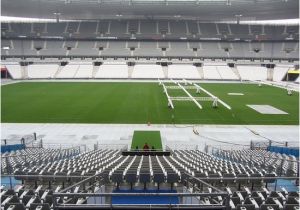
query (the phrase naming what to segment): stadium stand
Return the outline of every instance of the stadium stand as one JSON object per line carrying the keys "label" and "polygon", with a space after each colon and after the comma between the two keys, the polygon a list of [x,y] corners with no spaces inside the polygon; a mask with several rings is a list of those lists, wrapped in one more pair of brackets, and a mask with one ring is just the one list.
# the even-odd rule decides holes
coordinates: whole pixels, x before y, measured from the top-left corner
{"label": "stadium stand", "polygon": [[[4,122],[9,130],[18,124],[25,124],[18,134],[2,134],[14,141],[35,126],[40,128],[40,140],[28,138],[30,144],[25,143],[23,138],[15,144],[5,144],[10,140],[4,139],[1,148],[1,210],[150,209],[276,210],[299,210],[299,148],[284,146],[272,146],[256,147],[244,137],[264,139],[273,135],[274,139],[282,138],[281,134],[275,137],[273,133],[254,124],[277,124],[271,128],[281,129],[281,122],[291,127],[285,135],[291,138],[300,134],[293,130],[299,127],[295,114],[299,114],[295,97],[299,97],[299,73],[295,73],[294,81],[284,81],[289,70],[299,70],[299,24],[257,24],[252,20],[299,18],[298,0],[217,0],[191,0],[187,1],[173,0],[146,1],[142,0],[38,0],[4,0],[3,14],[14,15],[38,19],[19,21],[1,21],[1,58],[6,77],[15,80],[44,80],[36,85],[32,82],[28,90],[34,98],[23,103],[13,103],[19,98],[12,97],[16,86],[10,85],[5,86],[3,109]],[[262,101],[240,104],[235,101],[250,101],[250,94],[243,94],[253,87],[249,85],[242,91],[239,86],[253,82],[282,88],[270,102],[262,103],[269,107],[278,106],[285,115],[266,115],[245,105],[258,106]],[[46,100],[32,100],[49,91],[39,85],[51,80],[52,90],[49,94],[63,96],[65,103],[54,97],[48,101],[56,102],[54,106]],[[141,134],[136,143],[130,146],[129,141],[134,137],[127,133],[136,127],[155,133],[159,136],[159,141],[150,135]],[[272,87],[254,91],[260,99],[271,95]],[[81,142],[77,145],[60,145],[42,144],[43,140],[50,142],[52,137],[55,142]],[[69,85],[74,80],[81,82],[92,82],[85,88],[79,85]],[[131,87],[133,83],[142,89],[136,94]],[[190,101],[193,106],[181,105],[177,102]],[[73,101],[68,98],[72,92],[77,92]],[[143,147],[145,140],[152,144],[149,148]],[[160,136],[159,130],[168,135],[169,139]],[[56,125],[60,131],[49,134]],[[287,106],[279,106],[283,98]],[[40,113],[33,117],[30,110]],[[175,95],[169,95],[168,90],[174,91]],[[58,79],[61,86],[52,81]],[[34,91],[33,87],[44,92]],[[64,123],[77,123],[68,126]],[[40,104],[48,105],[45,109]],[[75,135],[74,128],[79,128]]]}
{"label": "stadium stand", "polygon": [[21,68],[23,68],[18,64],[14,64],[12,65],[7,65],[7,67],[9,71],[12,76],[12,78],[17,79],[19,79],[23,78],[22,72]]}
{"label": "stadium stand", "polygon": [[221,79],[226,80],[235,80],[239,79],[235,73],[226,65],[227,66],[217,66],[216,68],[219,73],[221,77]]}
{"label": "stadium stand", "polygon": [[121,41],[81,41],[81,40],[69,42],[46,40],[43,46],[32,47],[34,41],[8,39],[2,45],[7,47],[7,49],[2,49],[2,58],[19,57],[19,56],[26,57],[58,57],[56,56],[69,58],[76,57],[96,57],[100,55],[102,57],[130,57],[135,56],[160,58],[158,57],[174,58],[178,57],[185,58],[196,58],[200,56],[204,58],[226,58],[239,59],[243,58],[262,59],[298,59],[299,48],[297,43],[289,43],[290,47],[281,43],[276,42],[272,43],[266,42],[261,42],[258,44],[253,43],[251,44],[232,42],[226,43],[202,41],[198,42],[178,42],[174,41],[166,42],[161,41],[157,42],[149,41],[145,42]]}
{"label": "stadium stand", "polygon": [[48,79],[53,78],[55,74],[58,70],[59,66],[58,64],[43,64],[39,65],[37,64],[35,65],[29,65],[28,68],[28,78],[43,79]]}
{"label": "stadium stand", "polygon": [[277,66],[274,68],[273,79],[275,81],[282,81],[285,76],[286,76],[287,72],[290,67],[289,66],[285,67],[285,66],[280,67],[282,66]]}
{"label": "stadium stand", "polygon": [[96,72],[95,77],[96,78],[128,78],[128,66],[124,64],[104,64],[100,66],[98,71]]}
{"label": "stadium stand", "polygon": [[189,65],[178,65],[175,64],[168,66],[168,78],[175,78],[173,79],[184,78],[188,79],[191,78],[196,79],[200,79],[200,76],[195,66]]}
{"label": "stadium stand", "polygon": [[68,78],[74,78],[75,74],[78,72],[80,65],[78,64],[69,64],[67,65],[62,67],[57,73],[55,77],[55,78],[59,78],[63,79]]}
{"label": "stadium stand", "polygon": [[216,66],[206,66],[206,64],[203,68],[204,78],[207,79],[221,79],[221,75],[220,75],[219,71],[218,71]]}
{"label": "stadium stand", "polygon": [[237,68],[242,79],[245,80],[266,80],[267,78],[267,69],[265,67],[251,66],[237,66]]}
{"label": "stadium stand", "polygon": [[90,78],[92,77],[93,65],[89,64],[80,64],[80,65],[75,75],[74,74],[74,78],[79,78],[83,79],[86,78]]}
{"label": "stadium stand", "polygon": [[[192,185],[199,186],[198,192],[211,192],[207,196],[201,197],[197,201],[199,206],[210,205],[225,205],[226,196],[215,196],[211,191],[214,186],[224,190],[229,196],[228,205],[232,209],[248,208],[263,209],[272,207],[278,209],[292,209],[299,204],[299,194],[295,192],[289,192],[283,188],[279,191],[267,189],[267,183],[274,183],[279,169],[283,171],[280,176],[285,175],[291,177],[296,176],[297,166],[295,156],[289,156],[263,151],[248,150],[230,151],[219,150],[212,155],[196,150],[173,150],[171,156],[122,156],[120,150],[107,149],[81,153],[77,149],[55,150],[37,148],[2,154],[3,174],[9,166],[14,171],[15,179],[27,184],[35,182],[35,189],[27,188],[24,184],[12,189],[1,189],[1,204],[5,209],[14,205],[22,209],[42,206],[50,210],[56,205],[76,204],[80,208],[84,208],[86,204],[96,203],[88,198],[90,194],[84,195],[84,193],[100,192],[98,187],[92,183],[99,182],[116,184],[113,189],[135,188],[140,182],[144,189],[151,188],[151,183],[157,183],[156,187],[169,188]],[[86,184],[70,188],[65,185],[78,182],[86,177],[95,177],[102,177],[102,179],[88,178]],[[76,198],[67,194],[54,204],[55,194],[61,192],[76,193]],[[207,181],[211,185],[203,186],[203,181]],[[104,205],[107,201],[103,200],[98,206]],[[257,157],[264,157],[263,161]],[[199,182],[198,178],[204,180]],[[46,180],[48,186],[44,184]]]}
{"label": "stadium stand", "polygon": [[133,70],[132,77],[133,78],[156,78],[154,79],[160,78],[164,78],[164,73],[163,75],[162,67],[159,65],[135,65]]}
{"label": "stadium stand", "polygon": [[165,38],[178,38],[182,37],[191,38],[199,37],[204,38],[221,38],[225,36],[232,38],[238,37],[244,39],[254,39],[259,35],[263,35],[264,39],[269,39],[277,40],[284,39],[292,35],[296,37],[299,33],[298,30],[298,26],[288,26],[286,29],[284,26],[268,25],[243,25],[219,23],[201,23],[192,20],[180,21],[169,20],[171,21],[160,20],[156,21],[146,20],[137,21],[127,20],[103,20],[99,21],[63,22],[58,24],[52,23],[41,23],[33,25],[33,31],[31,31],[31,23],[10,23],[11,32],[8,30],[8,26],[3,26],[5,36],[16,37],[20,35],[24,36],[39,37],[47,36],[81,38],[94,38],[100,35],[104,37],[108,35],[111,37],[129,38],[133,35],[139,37],[151,37],[159,35],[164,35]]}

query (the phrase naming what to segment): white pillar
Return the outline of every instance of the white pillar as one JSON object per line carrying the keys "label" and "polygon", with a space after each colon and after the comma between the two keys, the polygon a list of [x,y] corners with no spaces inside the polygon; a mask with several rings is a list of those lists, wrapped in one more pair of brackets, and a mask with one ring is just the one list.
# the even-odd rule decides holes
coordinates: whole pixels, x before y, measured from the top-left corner
{"label": "white pillar", "polygon": [[167,80],[168,76],[168,66],[162,66],[163,74],[164,74],[164,78],[166,78]]}
{"label": "white pillar", "polygon": [[134,66],[128,66],[128,78],[132,78],[132,74],[133,72]]}
{"label": "white pillar", "polygon": [[269,81],[273,81],[274,68],[267,68],[267,80]]}

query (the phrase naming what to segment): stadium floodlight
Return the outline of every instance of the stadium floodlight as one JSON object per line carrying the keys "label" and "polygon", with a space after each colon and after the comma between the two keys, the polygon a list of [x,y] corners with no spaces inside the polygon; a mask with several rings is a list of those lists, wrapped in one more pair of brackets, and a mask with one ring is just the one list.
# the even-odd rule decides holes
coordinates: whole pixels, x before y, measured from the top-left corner
{"label": "stadium floodlight", "polygon": [[60,19],[60,17],[61,13],[57,12],[52,13],[55,15],[56,22],[59,23]]}
{"label": "stadium floodlight", "polygon": [[239,14],[235,15],[237,22],[237,24],[240,24],[240,20],[243,15],[242,14]]}

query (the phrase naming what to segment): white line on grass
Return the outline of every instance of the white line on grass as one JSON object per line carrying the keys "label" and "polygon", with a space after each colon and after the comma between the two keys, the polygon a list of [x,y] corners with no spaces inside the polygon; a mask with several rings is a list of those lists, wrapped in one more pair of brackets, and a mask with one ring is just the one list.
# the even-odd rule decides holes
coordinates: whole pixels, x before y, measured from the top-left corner
{"label": "white line on grass", "polygon": [[228,109],[231,110],[231,107],[219,98],[214,95],[213,94],[209,92],[205,89],[198,85],[189,81],[185,80],[188,84],[192,84],[196,87],[200,89],[207,94],[212,97],[217,98],[218,98],[218,102],[220,103]]}
{"label": "white line on grass", "polygon": [[164,89],[164,91],[167,97],[169,104],[170,105],[173,110],[174,108],[174,106],[171,99],[170,98],[170,97],[164,84],[163,82],[162,85]]}
{"label": "white line on grass", "polygon": [[177,83],[178,86],[181,87],[181,88],[190,98],[201,110],[202,108],[202,107],[198,101],[196,101],[194,97],[181,85],[179,84],[181,83]]}
{"label": "white line on grass", "polygon": [[263,84],[268,85],[270,86],[279,88],[287,90],[290,89],[294,91],[295,91],[299,92],[300,91],[295,88],[291,87],[287,84],[282,84],[285,86],[282,86],[277,84],[271,83],[273,82],[264,81],[260,80],[262,81],[248,80],[251,82],[257,84]]}

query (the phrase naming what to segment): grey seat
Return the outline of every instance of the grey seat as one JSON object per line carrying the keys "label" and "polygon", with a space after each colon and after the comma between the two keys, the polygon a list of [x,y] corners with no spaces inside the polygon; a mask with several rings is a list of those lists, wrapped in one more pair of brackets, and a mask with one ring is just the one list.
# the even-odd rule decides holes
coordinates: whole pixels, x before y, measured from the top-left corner
{"label": "grey seat", "polygon": [[148,172],[143,172],[142,173],[141,172],[139,176],[139,180],[141,183],[145,183],[150,182],[150,173]]}
{"label": "grey seat", "polygon": [[240,190],[240,186],[243,185],[249,184],[248,183],[249,179],[246,179],[249,177],[248,174],[238,174],[237,176],[238,178],[242,178],[242,180],[239,180],[237,181],[238,185],[238,190]]}
{"label": "grey seat", "polygon": [[299,210],[300,208],[299,209],[299,204],[286,204],[285,206],[284,204],[283,210]]}
{"label": "grey seat", "polygon": [[299,197],[288,196],[286,204],[298,204],[299,206]]}
{"label": "grey seat", "polygon": [[[268,179],[266,179],[263,181],[267,184],[266,185],[269,183],[273,183],[277,180],[275,179],[270,179],[272,178]],[[265,174],[265,177],[276,177],[276,174],[274,173],[269,173]]]}
{"label": "grey seat", "polygon": [[116,183],[120,183],[123,182],[123,174],[121,173],[114,173],[113,175],[112,173],[111,180]]}
{"label": "grey seat", "polygon": [[31,205],[30,203],[30,207],[29,210],[50,210],[50,207],[48,203],[32,203]]}
{"label": "grey seat", "polygon": [[[251,181],[250,182],[252,183],[252,185],[251,189],[253,190],[255,185],[261,185],[262,184],[262,180],[263,179],[259,178],[263,176],[259,173],[254,173],[249,176],[254,179],[249,180]],[[253,178],[255,177],[257,177],[257,178]]]}
{"label": "grey seat", "polygon": [[179,178],[178,174],[174,173],[168,173],[167,176],[167,182],[170,183],[174,183],[178,182]]}
{"label": "grey seat", "polygon": [[234,205],[236,206],[241,203],[241,201],[239,197],[231,197],[231,199]]}
{"label": "grey seat", "polygon": [[4,210],[26,210],[25,206],[21,203],[7,203],[6,205],[5,203]]}
{"label": "grey seat", "polygon": [[131,183],[135,183],[137,181],[137,177],[136,173],[132,172],[128,173],[125,175],[125,178],[126,182]]}
{"label": "grey seat", "polygon": [[268,197],[266,200],[265,204],[279,204],[280,205],[281,204],[282,206],[283,202],[283,199],[280,197]]}
{"label": "grey seat", "polygon": [[26,175],[25,172],[24,172],[19,169],[17,169],[14,173],[16,181],[17,180],[26,180],[24,179],[26,178],[22,177],[16,175]]}
{"label": "grey seat", "polygon": [[255,205],[256,208],[260,207],[259,206],[259,205],[254,198],[249,197],[248,196],[245,200],[244,204],[251,204]]}
{"label": "grey seat", "polygon": [[237,210],[255,210],[255,205],[251,204],[238,204],[236,207]]}
{"label": "grey seat", "polygon": [[252,195],[252,197],[256,202],[259,206],[263,203],[263,201],[261,197],[253,197]]}
{"label": "grey seat", "polygon": [[164,175],[161,171],[161,173],[155,173],[153,177],[153,181],[157,183],[161,183],[164,182]]}
{"label": "grey seat", "polygon": [[263,204],[260,206],[260,210],[280,210],[279,205],[275,204]]}
{"label": "grey seat", "polygon": [[234,180],[235,176],[233,173],[226,173],[222,175],[224,176],[222,177],[227,178],[231,178],[233,179],[229,179],[223,180],[223,182],[225,185],[232,184],[235,182],[235,178]]}

